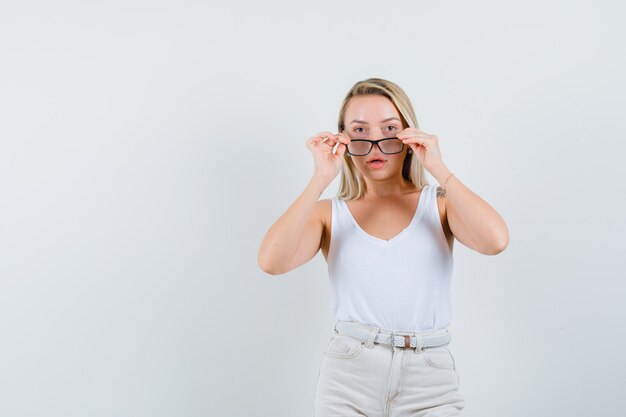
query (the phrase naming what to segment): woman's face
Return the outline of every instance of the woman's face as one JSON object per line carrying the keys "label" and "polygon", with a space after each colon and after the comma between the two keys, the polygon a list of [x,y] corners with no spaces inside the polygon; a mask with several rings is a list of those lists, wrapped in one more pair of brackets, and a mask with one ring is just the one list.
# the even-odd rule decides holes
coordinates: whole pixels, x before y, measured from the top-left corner
{"label": "woman's face", "polygon": [[[397,133],[404,129],[399,112],[390,100],[386,97],[378,95],[354,96],[349,102],[346,109],[344,122],[345,128],[344,132],[353,140],[358,139],[364,139],[375,140],[395,137]],[[379,179],[389,178],[401,174],[402,164],[409,147],[405,145],[402,152],[394,154],[384,154],[378,146],[374,145],[369,154],[362,156],[351,155],[352,161],[363,176],[368,178]],[[371,162],[375,158],[382,159],[383,163]]]}

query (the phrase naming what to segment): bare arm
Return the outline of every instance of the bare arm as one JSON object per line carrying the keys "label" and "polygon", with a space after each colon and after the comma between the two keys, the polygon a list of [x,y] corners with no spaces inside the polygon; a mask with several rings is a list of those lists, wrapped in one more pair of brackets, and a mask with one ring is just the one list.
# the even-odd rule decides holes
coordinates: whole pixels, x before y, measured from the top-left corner
{"label": "bare arm", "polygon": [[263,239],[259,249],[257,261],[262,270],[267,273],[273,275],[283,274],[308,261],[318,252],[321,246],[321,239],[324,225],[318,200],[321,194],[333,179],[320,176],[313,176],[304,190],[294,202],[269,229]]}
{"label": "bare arm", "polygon": [[[447,218],[449,226],[456,239],[468,247],[482,254],[489,255],[495,255],[501,252],[508,246],[509,240],[508,228],[499,213],[485,201],[466,186],[455,175],[450,177],[446,190],[446,196],[444,200]],[[442,184],[451,172],[444,164],[439,164],[433,171],[433,176]]]}

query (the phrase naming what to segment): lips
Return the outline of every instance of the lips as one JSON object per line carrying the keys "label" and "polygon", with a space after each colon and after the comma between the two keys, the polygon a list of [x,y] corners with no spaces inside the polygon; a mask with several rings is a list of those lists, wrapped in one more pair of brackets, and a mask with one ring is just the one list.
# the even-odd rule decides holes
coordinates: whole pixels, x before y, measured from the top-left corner
{"label": "lips", "polygon": [[372,157],[369,161],[368,159],[367,165],[372,169],[376,170],[381,169],[386,166],[386,160],[383,159],[378,157]]}

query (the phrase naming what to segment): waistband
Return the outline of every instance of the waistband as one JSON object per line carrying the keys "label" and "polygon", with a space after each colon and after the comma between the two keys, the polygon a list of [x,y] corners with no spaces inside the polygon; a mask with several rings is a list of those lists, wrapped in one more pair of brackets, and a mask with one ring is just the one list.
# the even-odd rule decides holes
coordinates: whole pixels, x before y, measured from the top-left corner
{"label": "waistband", "polygon": [[365,346],[371,348],[374,343],[378,343],[403,348],[414,348],[421,351],[424,348],[444,346],[451,342],[451,334],[449,328],[427,330],[419,332],[395,331],[384,329],[356,321],[337,320],[334,329],[335,333],[353,338],[364,342]]}

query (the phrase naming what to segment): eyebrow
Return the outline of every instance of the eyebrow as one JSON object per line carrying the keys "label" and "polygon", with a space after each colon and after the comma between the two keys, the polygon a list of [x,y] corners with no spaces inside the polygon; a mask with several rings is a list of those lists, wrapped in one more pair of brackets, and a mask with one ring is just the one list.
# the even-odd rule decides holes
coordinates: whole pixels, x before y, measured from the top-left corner
{"label": "eyebrow", "polygon": [[[368,122],[362,120],[358,120],[356,119],[349,123],[352,124],[357,123],[368,124]],[[396,119],[395,120],[399,121],[401,120],[396,117],[392,117],[385,119],[380,122],[383,123],[392,120]]]}

